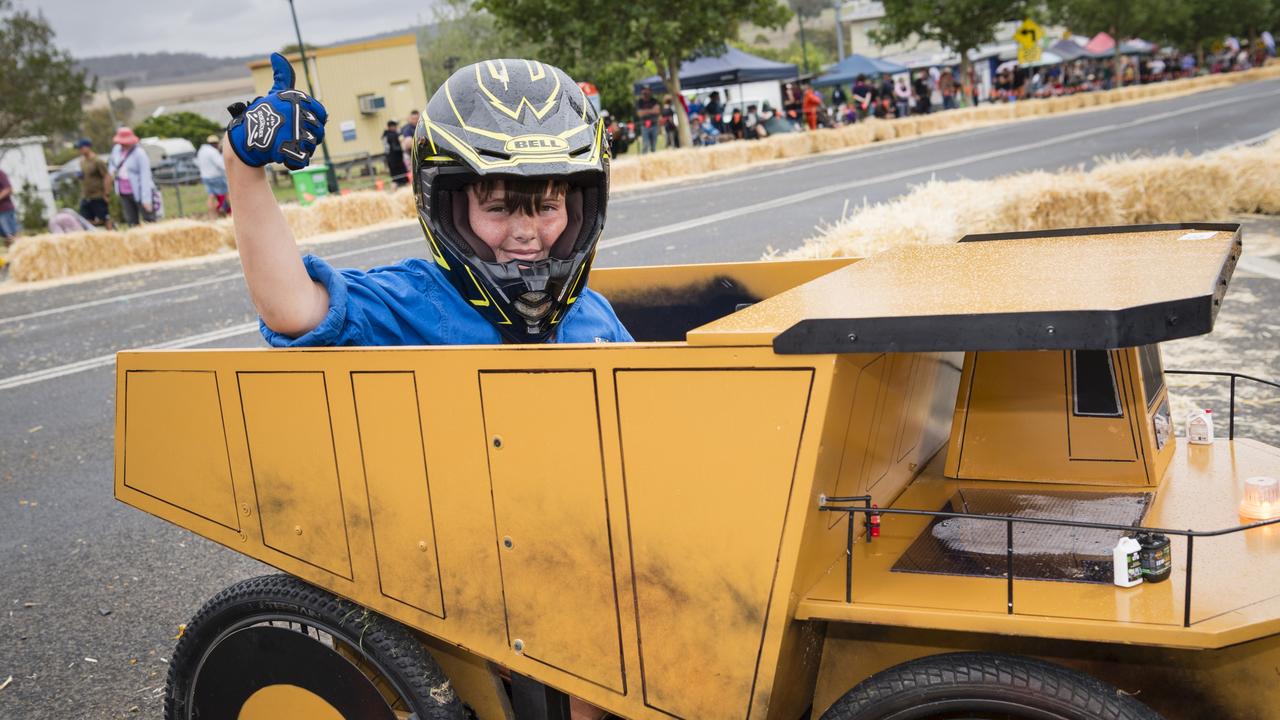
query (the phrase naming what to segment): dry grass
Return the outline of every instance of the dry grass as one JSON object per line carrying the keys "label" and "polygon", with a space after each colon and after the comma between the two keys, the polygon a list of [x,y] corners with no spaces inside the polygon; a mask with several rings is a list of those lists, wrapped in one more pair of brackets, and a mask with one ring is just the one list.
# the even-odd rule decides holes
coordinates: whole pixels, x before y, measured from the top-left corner
{"label": "dry grass", "polygon": [[965,234],[1150,223],[1224,220],[1238,213],[1280,213],[1280,134],[1261,146],[1226,150],[1199,156],[1179,155],[1106,161],[1089,172],[1074,171],[1025,173],[984,181],[928,182],[893,202],[860,208],[784,257],[866,256],[898,245],[952,243]]}
{"label": "dry grass", "polygon": [[[1280,213],[1280,152],[1273,141],[1266,155],[1253,148],[1230,151],[1199,159],[1169,157],[1107,162],[1088,175],[1034,173],[982,183],[928,183],[895,203],[863,209],[795,252],[802,255],[862,254],[900,242],[950,242],[966,232],[1214,218],[1231,211]],[[612,165],[611,182],[615,188],[749,166],[757,163],[847,149],[873,143],[1115,103],[1164,97],[1280,76],[1280,64],[1260,69],[1052,99],[976,107],[896,120],[866,122],[840,128],[775,136],[761,141],[724,143],[711,148],[687,148],[620,160]],[[179,219],[127,231],[32,236],[20,239],[10,252],[11,277],[19,281],[43,280],[137,263],[201,255],[235,245],[230,221],[207,223]],[[403,188],[393,193],[359,192],[323,199],[309,207],[287,204],[281,208],[296,239],[417,216],[412,192]]]}

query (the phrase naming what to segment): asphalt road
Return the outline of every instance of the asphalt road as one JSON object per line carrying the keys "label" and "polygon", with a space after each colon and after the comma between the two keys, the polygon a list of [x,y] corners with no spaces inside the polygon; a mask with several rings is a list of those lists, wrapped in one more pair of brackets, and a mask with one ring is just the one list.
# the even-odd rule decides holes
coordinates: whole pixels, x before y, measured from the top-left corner
{"label": "asphalt road", "polygon": [[[44,288],[0,293],[0,685],[12,674],[13,681],[0,692],[0,719],[160,717],[165,668],[179,625],[220,588],[267,568],[118,503],[111,498],[113,438],[113,353],[139,347],[249,347],[262,345],[235,258],[223,258]],[[1090,165],[1097,157],[1128,153],[1201,152],[1262,136],[1280,126],[1280,81],[1269,81],[1152,103],[1027,121],[782,163],[730,175],[615,193],[598,263],[611,266],[755,259],[768,248],[794,248],[850,205],[888,200],[927,179],[986,178],[1017,171]],[[368,267],[424,251],[418,228],[407,226],[317,246],[312,251],[340,264]],[[1243,266],[1232,289],[1251,298],[1238,312],[1263,312],[1266,339],[1280,331],[1264,310],[1280,297],[1280,263],[1263,257]],[[1248,345],[1260,337],[1252,320],[1238,318],[1229,295],[1222,314],[1246,330],[1230,341]],[[1265,376],[1279,376],[1273,351],[1255,351]]]}

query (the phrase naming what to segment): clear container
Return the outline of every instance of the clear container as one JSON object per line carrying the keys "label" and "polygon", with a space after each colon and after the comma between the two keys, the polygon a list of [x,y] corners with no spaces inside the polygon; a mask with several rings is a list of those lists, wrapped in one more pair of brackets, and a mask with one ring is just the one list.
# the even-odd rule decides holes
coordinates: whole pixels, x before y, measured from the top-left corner
{"label": "clear container", "polygon": [[1273,477],[1263,476],[1255,476],[1246,479],[1244,485],[1244,495],[1239,508],[1240,514],[1245,517],[1257,520],[1269,520],[1280,516],[1280,481]]}

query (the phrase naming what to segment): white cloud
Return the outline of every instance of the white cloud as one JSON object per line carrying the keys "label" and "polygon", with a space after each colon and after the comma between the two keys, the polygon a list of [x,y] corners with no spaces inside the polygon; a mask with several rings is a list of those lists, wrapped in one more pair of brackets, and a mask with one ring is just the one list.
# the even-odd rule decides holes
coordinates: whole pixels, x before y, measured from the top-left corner
{"label": "white cloud", "polygon": [[[80,58],[123,53],[196,52],[219,57],[264,54],[296,41],[287,0],[126,0],[16,0],[20,6],[43,13],[56,33],[56,43]],[[361,36],[407,28],[432,19],[432,0],[375,4],[350,0],[294,0],[304,40],[310,44],[322,45]]]}

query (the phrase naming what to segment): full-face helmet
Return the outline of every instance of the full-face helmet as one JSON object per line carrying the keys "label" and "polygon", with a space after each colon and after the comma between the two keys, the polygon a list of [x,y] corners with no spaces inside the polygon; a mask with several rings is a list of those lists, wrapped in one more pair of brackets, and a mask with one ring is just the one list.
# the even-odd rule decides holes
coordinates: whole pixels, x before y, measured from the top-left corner
{"label": "full-face helmet", "polygon": [[[418,214],[434,260],[464,299],[498,328],[505,341],[523,343],[548,341],[585,286],[596,246],[605,221],[609,170],[608,143],[603,123],[577,83],[558,68],[534,60],[500,59],[481,62],[459,69],[435,92],[417,126],[413,151]],[[513,182],[544,179],[567,184],[564,200],[569,222],[544,259],[500,261],[469,225],[467,186],[492,178]]]}

